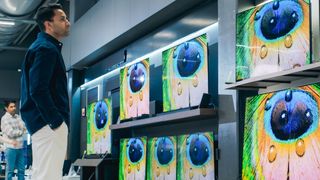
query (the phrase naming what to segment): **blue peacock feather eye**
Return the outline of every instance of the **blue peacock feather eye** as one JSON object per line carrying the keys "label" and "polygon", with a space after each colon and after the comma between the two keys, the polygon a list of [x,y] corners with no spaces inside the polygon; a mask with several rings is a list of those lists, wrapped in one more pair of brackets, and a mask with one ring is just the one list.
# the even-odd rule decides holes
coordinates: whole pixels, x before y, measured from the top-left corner
{"label": "blue peacock feather eye", "polygon": [[212,153],[210,142],[207,137],[202,134],[192,134],[194,135],[190,135],[187,140],[187,157],[190,162],[195,166],[201,166],[203,165],[211,159],[211,151]]}
{"label": "blue peacock feather eye", "polygon": [[144,86],[145,85],[147,72],[146,68],[143,63],[139,62],[129,67],[127,77],[128,75],[128,85],[129,89],[132,93],[136,93],[140,91]]}
{"label": "blue peacock feather eye", "polygon": [[185,43],[178,46],[177,47],[173,54],[174,64],[175,73],[176,73],[178,77],[186,78],[191,76],[195,74],[200,68],[203,63],[204,54],[202,46],[200,45],[196,42],[191,41]]}
{"label": "blue peacock feather eye", "polygon": [[104,128],[108,121],[108,109],[107,104],[103,101],[99,101],[95,106],[94,110],[94,114],[95,120],[94,122],[97,129],[99,130]]}
{"label": "blue peacock feather eye", "polygon": [[267,3],[256,13],[255,18],[255,29],[256,33],[261,39],[266,40],[276,40],[283,37],[288,34],[289,34],[296,29],[302,24],[303,20],[303,11],[301,5],[297,2],[289,0],[284,0],[280,1],[278,0],[271,3]]}
{"label": "blue peacock feather eye", "polygon": [[128,145],[127,151],[127,155],[132,163],[136,163],[140,161],[143,159],[144,151],[144,147],[143,143],[140,139],[136,138],[131,138],[129,141],[127,147]]}
{"label": "blue peacock feather eye", "polygon": [[309,92],[298,90],[288,90],[286,91],[281,91],[275,94],[269,101],[271,106],[269,111],[265,111],[264,119],[265,127],[267,131],[274,139],[282,141],[295,140],[309,134],[315,130],[317,126],[318,118],[318,107],[316,102]]}
{"label": "blue peacock feather eye", "polygon": [[157,160],[160,165],[166,165],[170,163],[174,158],[174,145],[171,139],[167,137],[161,137],[163,138],[158,138],[157,142],[156,140],[155,156]]}

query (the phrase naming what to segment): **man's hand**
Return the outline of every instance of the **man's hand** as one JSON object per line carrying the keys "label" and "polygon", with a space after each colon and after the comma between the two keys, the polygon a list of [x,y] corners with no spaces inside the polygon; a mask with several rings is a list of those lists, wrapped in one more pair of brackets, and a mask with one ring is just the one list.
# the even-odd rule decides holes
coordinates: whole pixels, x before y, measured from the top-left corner
{"label": "man's hand", "polygon": [[11,140],[10,143],[11,144],[14,146],[17,146],[18,145],[18,141],[15,140]]}

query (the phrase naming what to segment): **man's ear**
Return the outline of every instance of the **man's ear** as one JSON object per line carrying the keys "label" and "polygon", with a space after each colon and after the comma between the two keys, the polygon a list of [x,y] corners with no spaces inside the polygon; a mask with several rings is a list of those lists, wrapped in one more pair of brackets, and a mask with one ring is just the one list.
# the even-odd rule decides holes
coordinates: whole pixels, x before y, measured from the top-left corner
{"label": "man's ear", "polygon": [[45,21],[44,24],[45,30],[50,30],[51,28],[51,23],[49,21]]}

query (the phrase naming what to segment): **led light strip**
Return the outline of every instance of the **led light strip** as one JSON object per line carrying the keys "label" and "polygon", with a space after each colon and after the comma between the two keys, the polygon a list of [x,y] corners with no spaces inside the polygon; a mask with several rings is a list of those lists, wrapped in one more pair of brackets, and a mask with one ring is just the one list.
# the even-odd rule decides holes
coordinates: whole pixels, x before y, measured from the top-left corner
{"label": "led light strip", "polygon": [[189,40],[197,37],[207,32],[212,29],[217,28],[218,24],[218,22],[217,22],[200,30],[186,36],[180,39],[179,39],[168,45],[156,50],[142,56],[130,62],[129,62],[123,66],[119,67],[118,68],[111,71],[88,82],[87,82],[80,86],[81,90],[82,90],[101,81],[106,78],[114,76],[118,74],[119,74],[121,68],[125,67],[130,66],[147,58],[151,57],[156,54],[163,52],[165,50],[178,45]]}
{"label": "led light strip", "polygon": [[15,22],[11,21],[5,21],[1,20],[0,23],[0,25],[6,25],[11,26],[15,25]]}

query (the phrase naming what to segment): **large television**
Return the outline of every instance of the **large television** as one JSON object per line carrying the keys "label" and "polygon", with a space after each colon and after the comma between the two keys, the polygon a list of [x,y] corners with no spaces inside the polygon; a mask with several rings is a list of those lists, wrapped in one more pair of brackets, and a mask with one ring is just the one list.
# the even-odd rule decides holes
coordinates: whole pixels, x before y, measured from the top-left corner
{"label": "large television", "polygon": [[148,150],[147,161],[147,179],[175,180],[176,178],[176,174],[177,152],[177,137],[173,136],[168,136],[164,137],[159,137],[149,138],[148,141],[147,152]]}
{"label": "large television", "polygon": [[92,102],[92,103],[88,105],[87,110],[87,151],[86,149],[88,155],[97,154],[102,154],[111,153],[111,131],[109,128],[111,124],[112,120],[112,103],[110,98],[106,98],[97,102]]}
{"label": "large television", "polygon": [[215,178],[214,154],[214,137],[212,132],[207,132],[203,133],[198,133],[178,136],[178,148],[177,179],[180,180],[191,179],[214,180]]}
{"label": "large television", "polygon": [[242,164],[242,179],[276,179],[280,180],[295,179],[318,179],[320,174],[320,137],[319,122],[320,94],[320,83],[309,85],[296,88],[292,88],[280,91],[262,94],[247,98],[246,105],[244,127],[243,151]]}
{"label": "large television", "polygon": [[163,73],[162,77],[163,83],[163,111],[165,112],[173,110],[195,106],[198,106],[201,100],[203,93],[208,93],[208,54],[207,39],[206,34],[204,34],[167,50],[162,52],[163,68]]}
{"label": "large television", "polygon": [[146,154],[147,138],[145,137],[135,137],[137,138],[121,139],[120,142],[120,149],[119,170],[119,180],[144,180],[146,177]]}
{"label": "large television", "polygon": [[149,88],[150,90],[149,83],[149,58],[141,61],[130,66],[128,66],[120,70],[120,120],[124,120],[132,118],[138,117],[144,114],[149,114]]}
{"label": "large television", "polygon": [[310,15],[310,1],[302,0],[275,0],[249,9],[237,14],[236,33],[236,79],[237,81],[253,77],[265,75],[306,65],[311,63],[311,50]]}

